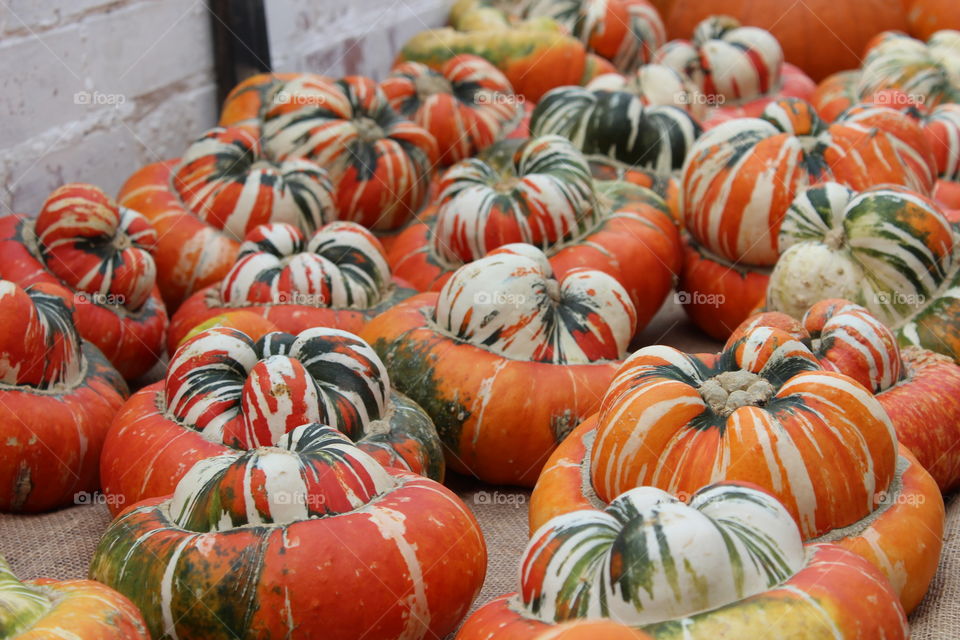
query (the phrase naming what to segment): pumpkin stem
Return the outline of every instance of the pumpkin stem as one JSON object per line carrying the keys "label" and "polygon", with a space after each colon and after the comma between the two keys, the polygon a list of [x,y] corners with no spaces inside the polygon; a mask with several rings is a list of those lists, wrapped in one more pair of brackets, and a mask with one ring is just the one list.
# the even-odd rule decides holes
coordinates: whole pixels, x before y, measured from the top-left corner
{"label": "pumpkin stem", "polygon": [[0,555],[0,637],[14,637],[28,629],[52,607],[52,600],[38,589],[25,584],[18,579],[4,558]]}
{"label": "pumpkin stem", "polygon": [[374,142],[384,137],[385,133],[378,123],[370,117],[362,116],[352,121],[357,130],[359,138],[365,142]]}
{"label": "pumpkin stem", "polygon": [[757,374],[744,370],[722,372],[718,375],[703,382],[699,388],[700,394],[710,409],[723,417],[727,417],[742,406],[760,406],[767,402],[773,395],[775,390],[771,383]]}
{"label": "pumpkin stem", "polygon": [[846,238],[843,228],[839,227],[830,229],[824,236],[824,240],[823,241],[830,249],[835,251],[840,249],[844,246]]}
{"label": "pumpkin stem", "polygon": [[453,94],[453,88],[451,82],[441,74],[434,72],[430,72],[414,79],[414,86],[419,101],[422,102],[433,94]]}

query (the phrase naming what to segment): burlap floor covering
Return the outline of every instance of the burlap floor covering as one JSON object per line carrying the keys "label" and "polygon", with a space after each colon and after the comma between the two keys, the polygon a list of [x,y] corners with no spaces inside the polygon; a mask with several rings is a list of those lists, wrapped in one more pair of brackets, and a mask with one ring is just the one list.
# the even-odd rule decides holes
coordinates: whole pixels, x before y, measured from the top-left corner
{"label": "burlap floor covering", "polygon": [[[84,577],[99,538],[111,519],[105,505],[84,505],[36,516],[0,515],[0,552],[11,564],[15,572],[23,579],[42,577],[61,579]],[[529,491],[472,484],[462,479],[452,478],[451,486],[475,513],[484,533],[488,549],[488,571],[482,591],[474,605],[474,609],[502,594],[516,590],[518,561],[527,539],[527,506]],[[947,498],[947,519],[943,551],[938,572],[925,599],[911,617],[912,637],[916,640],[960,640],[960,498],[954,495]],[[659,315],[643,335],[644,343],[668,343],[688,351],[716,351],[716,345],[692,330],[672,304]]]}

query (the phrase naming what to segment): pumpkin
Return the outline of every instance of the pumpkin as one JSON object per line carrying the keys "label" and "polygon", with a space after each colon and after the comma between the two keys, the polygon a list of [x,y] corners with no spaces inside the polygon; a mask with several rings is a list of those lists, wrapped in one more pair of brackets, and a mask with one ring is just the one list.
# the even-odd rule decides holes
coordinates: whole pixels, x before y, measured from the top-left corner
{"label": "pumpkin", "polygon": [[545,94],[537,104],[531,116],[530,128],[532,136],[559,135],[571,140],[576,148],[586,154],[602,154],[631,165],[651,169],[661,173],[668,173],[681,167],[686,155],[701,131],[699,124],[685,111],[674,106],[658,106],[644,107],[642,99],[628,92],[595,90],[572,86],[556,88]]}
{"label": "pumpkin", "polygon": [[305,422],[320,420],[339,429],[380,462],[437,479],[443,478],[443,461],[439,440],[430,418],[415,402],[393,390],[386,367],[371,347],[353,334],[333,328],[310,328],[297,335],[281,332],[268,333],[255,342],[237,329],[211,328],[184,342],[171,359],[165,379],[137,391],[117,413],[106,439],[101,464],[101,480],[114,512],[137,501],[171,494],[187,469],[203,458],[274,444],[285,433]]}
{"label": "pumpkin", "polygon": [[40,282],[24,290],[11,281],[0,280],[0,350],[0,488],[0,512],[39,512],[72,504],[76,492],[94,492],[98,487],[98,464],[101,450],[110,421],[123,403],[127,390],[124,380],[93,344],[83,340],[72,320],[73,294],[58,286]]}
{"label": "pumpkin", "polygon": [[935,32],[926,43],[897,32],[886,32],[878,35],[866,52],[856,90],[860,98],[866,98],[883,89],[896,89],[922,98],[922,102],[931,107],[943,101],[951,101],[960,89],[960,31],[946,31]]}
{"label": "pumpkin", "polygon": [[382,246],[377,239],[362,226],[349,222],[333,222],[321,228],[308,238],[292,225],[276,223],[259,226],[250,231],[240,249],[237,261],[221,282],[196,293],[187,300],[173,316],[168,337],[168,347],[171,354],[193,327],[230,309],[246,309],[261,315],[282,331],[295,334],[312,327],[325,326],[357,332],[369,318],[413,292],[393,282]]}
{"label": "pumpkin", "polygon": [[450,10],[450,27],[423,31],[408,40],[399,53],[395,63],[410,61],[419,62],[438,70],[452,57],[464,54],[476,55],[496,66],[506,77],[518,95],[536,103],[545,92],[558,86],[586,84],[595,76],[615,71],[612,64],[599,56],[589,53],[581,42],[569,35],[553,20],[546,18],[517,22],[490,0],[458,0]]}
{"label": "pumpkin", "polygon": [[594,181],[624,181],[651,190],[664,200],[675,222],[679,225],[679,190],[677,181],[672,175],[660,173],[652,170],[631,166],[603,155],[586,156]]}
{"label": "pumpkin", "polygon": [[685,111],[698,120],[703,118],[707,112],[708,101],[688,77],[668,66],[661,64],[648,64],[627,75],[616,73],[604,74],[596,77],[586,85],[586,89],[593,91],[620,92],[625,91],[638,97],[644,106],[657,105],[675,106]]}
{"label": "pumpkin", "polygon": [[792,5],[760,0],[666,0],[662,11],[669,38],[689,38],[698,23],[712,15],[728,15],[738,19],[741,23],[769,30],[781,46],[786,60],[799,67],[817,82],[832,73],[859,66],[861,55],[871,38],[884,30],[902,30],[907,27],[903,8],[899,2],[888,0],[807,0]]}
{"label": "pumpkin", "polygon": [[130,508],[106,530],[91,563],[90,574],[129,597],[140,608],[155,639],[210,640],[242,638],[436,638],[451,632],[480,590],[486,567],[486,552],[480,528],[469,510],[454,494],[435,481],[407,472],[385,468],[333,428],[314,423],[303,425],[284,435],[274,446],[218,455],[193,464],[170,497],[146,500]]}
{"label": "pumpkin", "polygon": [[718,99],[703,98],[710,102],[717,104],[716,108],[712,109],[702,123],[704,129],[710,129],[728,120],[747,117],[760,117],[768,104],[784,98],[798,98],[809,102],[813,97],[818,85],[799,68],[784,62],[781,73],[781,81],[779,90],[774,93],[739,104],[729,104]]}
{"label": "pumpkin", "polygon": [[504,75],[484,59],[470,55],[453,56],[438,72],[418,62],[406,62],[396,66],[388,78],[379,84],[393,108],[400,114],[429,132],[437,140],[440,164],[448,165],[474,155],[508,133],[520,121],[524,99],[514,95],[512,87]]}
{"label": "pumpkin", "polygon": [[917,38],[926,39],[939,30],[947,29],[960,30],[960,20],[955,10],[955,5],[949,0],[908,0],[905,5],[907,9],[907,18],[910,34]]}
{"label": "pumpkin", "polygon": [[946,357],[915,346],[908,346],[901,351],[892,332],[865,308],[845,300],[827,299],[817,303],[807,310],[800,322],[780,312],[765,312],[749,318],[730,337],[730,343],[757,326],[770,326],[787,330],[806,345],[825,368],[849,375],[875,394],[890,418],[900,442],[910,449],[944,492],[952,490],[960,483],[960,453],[956,443],[960,441],[960,366]]}
{"label": "pumpkin", "polygon": [[682,170],[681,198],[685,228],[699,245],[727,261],[754,266],[768,266],[777,261],[777,234],[784,215],[796,193],[810,184],[833,179],[859,189],[882,183],[900,184],[927,194],[935,182],[931,149],[919,125],[911,117],[888,108],[874,106],[853,110],[830,126],[822,122],[808,103],[793,98],[769,103],[760,117],[731,120],[708,131],[693,145]]}
{"label": "pumpkin", "polygon": [[692,41],[674,39],[656,52],[656,61],[686,75],[704,95],[736,103],[746,102],[774,92],[779,88],[784,58],[779,43],[768,31],[756,27],[742,26],[736,19],[721,15],[705,19],[694,29]]}
{"label": "pumpkin", "polygon": [[[268,107],[276,100],[282,102],[293,100],[294,96],[288,93],[281,93],[288,82],[308,80],[316,82],[334,82],[332,78],[315,74],[314,73],[261,73],[249,77],[234,87],[226,97],[222,106],[219,123],[220,127],[242,126],[259,134],[263,116]],[[309,104],[305,100],[300,104]]]}
{"label": "pumpkin", "polygon": [[455,269],[508,242],[531,243],[543,250],[559,278],[575,267],[598,269],[616,278],[627,290],[637,310],[638,328],[642,328],[653,316],[672,287],[673,274],[679,269],[679,234],[669,209],[660,197],[647,189],[623,182],[594,182],[587,160],[568,141],[557,136],[546,136],[522,142],[512,153],[498,153],[496,144],[481,158],[470,159],[453,166],[443,176],[436,217],[407,228],[394,243],[387,256],[395,275],[419,290],[439,290]]}
{"label": "pumpkin", "polygon": [[954,233],[951,224],[930,199],[898,187],[878,187],[858,193],[837,183],[826,183],[800,193],[787,212],[778,240],[782,255],[772,271],[766,297],[767,308],[799,318],[814,302],[827,298],[843,298],[865,307],[895,332],[901,344],[913,344],[944,354],[957,360],[960,355],[960,334],[954,320],[960,312],[957,290],[960,267],[956,258]]}
{"label": "pumpkin", "polygon": [[666,346],[644,347],[626,359],[606,393],[596,416],[582,423],[555,451],[535,487],[530,506],[531,530],[554,516],[592,504],[606,505],[620,493],[635,486],[648,485],[686,496],[713,482],[752,482],[776,497],[796,521],[805,540],[835,542],[862,555],[887,576],[908,612],[920,602],[935,572],[942,540],[944,510],[938,486],[905,447],[898,447],[893,427],[880,402],[852,377],[825,369],[801,341],[779,328],[757,327],[725,346],[721,354],[685,354]]}
{"label": "pumpkin", "polygon": [[555,20],[586,46],[587,50],[598,54],[611,61],[618,71],[629,72],[650,61],[654,53],[666,40],[666,32],[659,13],[647,0],[533,0],[526,5],[525,14],[529,18],[548,17]]}
{"label": "pumpkin", "polygon": [[219,327],[224,327],[238,330],[246,334],[255,341],[267,334],[278,331],[278,327],[268,319],[252,311],[246,310],[229,311],[212,317],[192,328],[170,351],[173,352],[186,341],[208,329]]}
{"label": "pumpkin", "polygon": [[[336,205],[340,219],[353,221],[374,229],[389,230],[400,227],[425,203],[434,166],[438,160],[437,143],[429,132],[402,117],[392,109],[386,96],[373,80],[359,76],[349,76],[335,82],[307,80],[288,82],[264,113],[262,128],[266,155],[279,161],[297,158],[308,158],[329,170],[336,186]],[[290,99],[278,100],[280,95],[288,95]]]}
{"label": "pumpkin", "polygon": [[135,606],[124,596],[100,583],[89,580],[74,580],[58,581],[47,579],[19,581],[4,558],[0,557],[0,600],[3,604],[0,614],[0,632],[6,638],[21,640],[45,640],[68,637],[78,640],[150,640],[144,620]]}
{"label": "pumpkin", "polygon": [[624,357],[636,324],[636,312],[624,287],[606,273],[588,269],[572,269],[557,278],[545,254],[529,244],[508,244],[457,270],[438,293],[423,293],[400,303],[368,323],[361,335],[378,351],[397,387],[426,409],[437,426],[451,468],[487,482],[532,486],[551,451],[581,419],[596,410],[600,391],[609,383],[620,359]]}
{"label": "pumpkin", "polygon": [[158,285],[167,307],[174,309],[192,293],[221,280],[234,262],[240,242],[249,229],[267,222],[285,222],[310,232],[336,217],[333,187],[325,170],[315,163],[300,158],[274,163],[265,157],[259,138],[244,127],[218,128],[207,131],[190,146],[181,159],[149,164],[133,174],[122,187],[119,197],[120,204],[142,213],[153,224],[157,235],[155,255]]}
{"label": "pumpkin", "polygon": [[155,283],[157,270],[152,256],[158,237],[150,223],[139,213],[119,206],[100,189],[92,185],[73,183],[58,188],[47,198],[36,219],[15,215],[0,217],[0,277],[24,287],[39,283],[62,285],[74,292],[75,322],[81,336],[95,344],[125,378],[133,379],[147,372],[160,359],[167,322],[166,310]]}
{"label": "pumpkin", "polygon": [[710,336],[718,340],[725,340],[737,326],[762,304],[769,280],[769,268],[748,266],[729,262],[711,253],[687,236],[684,251],[683,266],[677,281],[675,299],[695,325]]}
{"label": "pumpkin", "polygon": [[549,638],[662,639],[712,640],[719,637],[756,637],[765,630],[774,637],[863,639],[910,637],[904,611],[890,585],[877,570],[859,556],[832,544],[803,545],[798,528],[784,508],[771,496],[750,486],[716,484],[696,492],[687,504],[656,488],[640,487],[629,490],[604,507],[572,511],[549,520],[534,533],[521,558],[519,592],[496,599],[468,618],[457,639],[545,640]]}

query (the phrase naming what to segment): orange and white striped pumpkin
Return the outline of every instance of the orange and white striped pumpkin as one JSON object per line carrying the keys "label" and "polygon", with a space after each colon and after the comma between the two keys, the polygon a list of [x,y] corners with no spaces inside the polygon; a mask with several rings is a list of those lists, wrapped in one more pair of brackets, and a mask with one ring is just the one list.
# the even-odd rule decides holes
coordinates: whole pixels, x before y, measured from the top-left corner
{"label": "orange and white striped pumpkin", "polygon": [[337,217],[333,186],[324,168],[306,159],[292,159],[274,162],[267,158],[257,136],[246,127],[218,128],[207,131],[188,148],[182,158],[148,165],[133,174],[122,187],[119,199],[121,204],[141,212],[150,220],[157,232],[156,256],[158,285],[168,306],[174,308],[194,292],[220,280],[233,263],[240,243],[247,232],[260,224],[275,222],[290,224],[309,233]]}
{"label": "orange and white striped pumpkin", "polygon": [[707,113],[708,100],[699,92],[698,87],[684,74],[666,65],[660,64],[646,64],[627,76],[617,73],[600,75],[589,82],[585,88],[591,91],[627,92],[638,97],[643,105],[666,105],[679,107],[700,121]]}
{"label": "orange and white striped pumpkin", "polygon": [[768,630],[777,637],[856,639],[909,638],[907,619],[894,591],[877,569],[855,554],[830,544],[804,546],[795,522],[777,500],[754,487],[719,483],[696,492],[687,504],[654,487],[636,487],[618,496],[607,507],[576,510],[552,518],[534,532],[521,560],[519,592],[498,598],[475,613],[464,625],[457,639],[546,640],[550,638],[595,638],[633,640],[666,640],[680,636],[688,640],[712,640],[719,636],[747,638]]}
{"label": "orange and white striped pumpkin", "polygon": [[358,76],[349,76],[334,82],[308,77],[287,82],[264,113],[262,129],[264,147],[268,157],[281,162],[296,158],[307,158],[329,170],[336,189],[336,205],[340,219],[357,222],[371,229],[391,230],[402,226],[425,204],[433,171],[438,161],[437,142],[430,133],[395,112],[384,93],[372,79]]}
{"label": "orange and white striped pumpkin", "polygon": [[[436,432],[430,418],[410,399],[394,391],[386,368],[373,349],[356,335],[337,329],[311,328],[297,335],[281,332],[268,333],[255,342],[241,331],[229,328],[211,328],[184,342],[172,357],[165,379],[136,392],[119,412],[107,438],[101,464],[102,486],[120,508],[142,499],[168,495],[189,467],[206,457],[273,444],[287,432],[304,422],[321,421],[339,429],[382,463],[440,479],[443,475],[443,461]],[[132,464],[131,455],[142,456],[142,464]]]}
{"label": "orange and white striped pumpkin", "polygon": [[0,280],[0,362],[0,488],[0,512],[38,512],[73,504],[77,492],[94,492],[98,487],[98,467],[101,450],[110,422],[122,404],[128,390],[123,379],[93,344],[82,339],[73,322],[73,293],[57,285],[38,283],[24,290],[11,281]]}
{"label": "orange and white striped pumpkin", "polygon": [[[199,461],[188,470],[170,497],[144,501],[123,513],[106,531],[91,563],[91,576],[122,592],[140,608],[154,637],[221,639],[262,637],[354,639],[437,638],[453,630],[481,588],[486,566],[486,551],[480,528],[469,510],[453,493],[435,481],[410,473],[383,467],[335,429],[317,424],[299,425],[271,446],[219,455]],[[357,598],[348,603],[343,593]]]}
{"label": "orange and white striped pumpkin", "polygon": [[126,378],[132,379],[148,371],[160,359],[168,315],[156,285],[156,269],[153,256],[157,245],[157,233],[143,215],[118,205],[99,188],[88,184],[72,183],[60,187],[49,195],[36,219],[17,215],[0,218],[0,276],[23,287],[41,283],[62,285],[74,292],[75,321],[81,336],[95,344]]}
{"label": "orange and white striped pumpkin", "polygon": [[912,118],[893,109],[873,106],[855,110],[830,125],[823,123],[808,103],[790,98],[768,104],[761,118],[746,118],[729,121],[708,131],[696,141],[684,165],[681,192],[685,229],[707,250],[729,261],[758,266],[772,265],[778,259],[777,237],[783,217],[797,193],[814,183],[832,180],[860,190],[881,183],[900,184],[924,194],[931,193],[935,180],[934,158],[921,128]]}
{"label": "orange and white striped pumpkin", "polygon": [[239,251],[237,261],[221,282],[194,294],[174,314],[168,336],[168,349],[171,354],[194,327],[225,312],[242,309],[258,313],[280,330],[294,334],[312,327],[323,326],[358,332],[366,321],[414,292],[394,282],[381,243],[364,227],[352,222],[334,222],[324,226],[308,237],[292,225],[276,223],[256,227],[248,233]]}
{"label": "orange and white striped pumpkin", "polygon": [[635,331],[636,313],[626,289],[610,276],[597,270],[574,269],[557,278],[543,252],[528,244],[509,244],[457,270],[438,293],[424,293],[400,303],[370,322],[361,333],[379,352],[398,388],[423,407],[435,421],[448,454],[448,465],[462,473],[474,475],[488,482],[533,485],[547,456],[580,420],[596,410],[600,391],[607,386]]}
{"label": "orange and white striped pumpkin", "polygon": [[494,66],[482,58],[467,54],[451,57],[438,72],[419,62],[404,62],[395,67],[388,78],[379,84],[394,110],[430,133],[437,141],[440,164],[449,165],[474,155],[511,131],[519,122],[523,114],[524,99],[515,95],[507,78]]}

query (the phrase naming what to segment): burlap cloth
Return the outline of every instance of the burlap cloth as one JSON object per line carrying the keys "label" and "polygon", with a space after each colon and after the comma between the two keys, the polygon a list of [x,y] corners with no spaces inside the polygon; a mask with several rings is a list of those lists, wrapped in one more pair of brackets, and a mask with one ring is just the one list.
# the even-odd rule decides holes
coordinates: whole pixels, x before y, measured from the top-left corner
{"label": "burlap cloth", "polygon": [[[84,577],[99,537],[110,521],[106,505],[85,505],[37,516],[0,515],[0,551],[21,578],[49,577],[58,579]],[[474,609],[502,594],[517,589],[518,560],[527,540],[527,504],[530,491],[478,485],[462,478],[454,477],[448,482],[474,512],[482,528],[488,548],[488,571],[482,591],[474,605]],[[911,617],[912,637],[917,640],[960,640],[960,498],[948,496],[947,501],[947,519],[943,551],[937,574],[925,599]],[[644,334],[644,342],[670,344],[689,351],[716,351],[716,345],[695,332],[674,306],[669,305],[654,321]]]}

